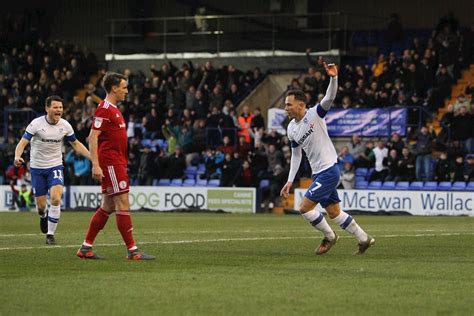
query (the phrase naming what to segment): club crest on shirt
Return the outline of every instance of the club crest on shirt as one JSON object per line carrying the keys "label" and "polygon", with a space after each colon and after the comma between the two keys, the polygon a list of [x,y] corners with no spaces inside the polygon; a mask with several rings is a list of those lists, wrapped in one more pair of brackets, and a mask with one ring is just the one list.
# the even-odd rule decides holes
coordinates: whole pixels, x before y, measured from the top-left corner
{"label": "club crest on shirt", "polygon": [[304,118],[303,121],[303,123],[306,123],[304,124],[308,123],[308,119],[306,118]]}
{"label": "club crest on shirt", "polygon": [[122,189],[125,189],[127,185],[126,181],[120,181],[119,183],[119,187]]}
{"label": "club crest on shirt", "polygon": [[103,120],[102,118],[97,118],[97,116],[94,120],[94,127],[96,128],[100,128],[102,124]]}

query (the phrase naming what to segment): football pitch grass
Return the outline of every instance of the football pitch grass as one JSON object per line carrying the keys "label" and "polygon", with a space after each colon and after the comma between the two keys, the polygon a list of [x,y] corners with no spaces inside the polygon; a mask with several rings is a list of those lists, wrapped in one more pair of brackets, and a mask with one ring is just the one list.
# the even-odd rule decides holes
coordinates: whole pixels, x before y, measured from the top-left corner
{"label": "football pitch grass", "polygon": [[352,256],[357,241],[336,227],[341,239],[329,253],[316,257],[313,252],[322,237],[299,216],[212,214],[134,213],[135,238],[145,251],[158,257],[156,261],[133,262],[125,260],[126,252],[112,217],[96,241],[96,250],[106,260],[92,261],[78,259],[75,254],[83,238],[91,213],[63,212],[57,234],[58,247],[44,246],[44,235],[39,233],[38,216],[32,213],[0,213],[0,315],[66,315],[70,314],[105,315],[145,314],[168,315],[474,315],[474,218],[461,217],[367,216],[356,216],[357,221],[376,238],[376,244],[364,256]]}

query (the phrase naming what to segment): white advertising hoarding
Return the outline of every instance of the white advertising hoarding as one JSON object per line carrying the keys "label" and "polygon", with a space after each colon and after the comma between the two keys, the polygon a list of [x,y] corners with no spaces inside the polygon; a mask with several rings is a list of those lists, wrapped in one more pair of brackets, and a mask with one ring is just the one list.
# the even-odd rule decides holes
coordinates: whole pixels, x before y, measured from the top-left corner
{"label": "white advertising hoarding", "polygon": [[[227,212],[238,213],[255,213],[256,209],[256,192],[255,188],[228,188],[188,187],[167,187],[135,186],[130,188],[129,198],[132,211],[144,208],[163,211],[178,209],[189,209],[187,208],[217,210],[221,209]],[[100,203],[101,199],[101,194],[100,187],[92,186],[71,186],[69,189],[69,208],[86,207],[96,208]]]}
{"label": "white advertising hoarding", "polygon": [[[354,210],[374,212],[381,211],[394,212],[406,212],[415,215],[461,215],[474,216],[474,192],[442,191],[410,191],[388,190],[338,190],[339,197],[341,200],[341,208],[348,211]],[[295,189],[295,200],[294,208],[297,210],[307,189]],[[322,211],[322,207],[318,204],[317,209]]]}

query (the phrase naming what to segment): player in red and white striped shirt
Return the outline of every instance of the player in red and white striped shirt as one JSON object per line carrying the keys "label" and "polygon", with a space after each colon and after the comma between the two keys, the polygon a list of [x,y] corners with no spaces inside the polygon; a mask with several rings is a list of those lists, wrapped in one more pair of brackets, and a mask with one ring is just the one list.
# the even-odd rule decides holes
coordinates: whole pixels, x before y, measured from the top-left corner
{"label": "player in red and white striped shirt", "polygon": [[101,182],[102,190],[102,201],[101,206],[92,217],[84,242],[77,253],[77,257],[88,259],[97,259],[101,258],[92,250],[92,245],[99,231],[103,229],[111,213],[115,212],[117,225],[128,250],[128,259],[135,260],[151,260],[156,258],[137,249],[132,233],[133,228],[129,208],[129,180],[127,172],[128,154],[128,143],[125,120],[117,105],[120,101],[124,101],[128,91],[126,77],[120,74],[110,72],[104,77],[103,85],[107,93],[105,100],[101,102],[95,112],[89,140],[92,165],[92,177],[96,180]]}

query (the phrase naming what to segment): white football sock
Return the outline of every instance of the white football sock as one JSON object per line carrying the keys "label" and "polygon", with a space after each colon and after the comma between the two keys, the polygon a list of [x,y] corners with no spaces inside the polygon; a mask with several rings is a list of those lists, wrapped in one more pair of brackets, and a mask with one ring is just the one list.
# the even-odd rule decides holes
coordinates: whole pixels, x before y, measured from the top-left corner
{"label": "white football sock", "polygon": [[327,222],[322,213],[313,209],[313,210],[307,212],[302,214],[305,219],[313,226],[324,234],[324,236],[331,240],[335,238],[335,235],[332,229]]}
{"label": "white football sock", "polygon": [[49,209],[48,216],[48,235],[54,235],[59,221],[60,215],[60,205],[54,206],[55,205],[51,205]]}
{"label": "white football sock", "polygon": [[366,241],[367,239],[367,235],[365,232],[356,222],[351,216],[343,211],[341,211],[340,214],[333,219],[340,227],[349,233],[353,235],[360,241]]}

